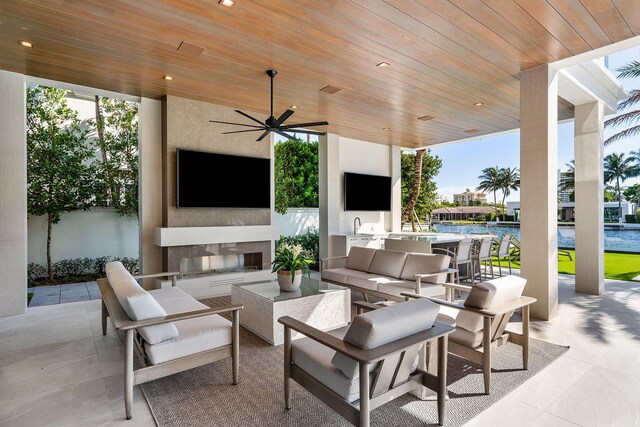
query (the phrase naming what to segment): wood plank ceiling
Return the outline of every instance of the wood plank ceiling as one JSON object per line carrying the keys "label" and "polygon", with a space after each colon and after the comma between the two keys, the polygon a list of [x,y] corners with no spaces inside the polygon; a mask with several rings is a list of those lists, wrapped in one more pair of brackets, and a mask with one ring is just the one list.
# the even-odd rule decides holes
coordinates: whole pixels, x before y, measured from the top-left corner
{"label": "wood plank ceiling", "polygon": [[[221,6],[216,0],[0,0],[0,69],[155,99],[170,94],[268,114],[268,83],[264,70],[274,67],[279,72],[276,82],[276,113],[297,104],[295,121],[329,120],[329,131],[348,137],[408,147],[423,146],[519,127],[519,71],[591,50],[640,34],[640,9],[635,0],[237,0],[232,7]],[[318,91],[328,85],[341,89],[333,94]],[[34,44],[34,49],[20,46],[18,40],[26,40]],[[172,81],[163,80],[164,75],[174,76]],[[376,66],[385,61],[389,67]]]}

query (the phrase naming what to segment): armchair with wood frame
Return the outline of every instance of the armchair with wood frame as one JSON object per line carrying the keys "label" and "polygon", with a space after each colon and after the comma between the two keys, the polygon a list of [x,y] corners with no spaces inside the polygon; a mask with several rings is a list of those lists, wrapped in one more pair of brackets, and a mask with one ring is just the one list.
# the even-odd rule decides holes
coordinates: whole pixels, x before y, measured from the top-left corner
{"label": "armchair with wood frame", "polygon": [[[529,317],[530,305],[537,301],[534,297],[521,296],[527,280],[516,276],[508,276],[476,284],[472,287],[454,284],[444,284],[449,297],[455,289],[469,293],[464,302],[460,303],[423,296],[412,293],[401,294],[409,299],[426,298],[442,306],[457,309],[458,313],[455,319],[455,331],[450,335],[449,346],[449,352],[478,364],[482,366],[483,372],[485,394],[490,394],[491,362],[492,349],[510,341],[522,347],[523,369],[528,369],[529,351]],[[517,309],[521,309],[522,317],[522,334],[505,330],[511,316]]]}
{"label": "armchair with wood frame", "polygon": [[[419,387],[424,386],[438,393],[438,423],[443,424],[446,395],[447,337],[453,330],[452,326],[434,322],[439,309],[437,305],[427,300],[416,300],[383,307],[361,302],[369,312],[357,315],[349,326],[326,332],[314,328],[290,317],[283,317],[278,320],[285,327],[284,362],[285,409],[291,409],[291,392],[290,381],[294,380],[354,425],[370,426],[370,411],[394,399]],[[439,343],[437,375],[418,369],[418,352],[423,344],[435,340]],[[291,337],[292,330],[301,333],[307,337],[293,342]]]}

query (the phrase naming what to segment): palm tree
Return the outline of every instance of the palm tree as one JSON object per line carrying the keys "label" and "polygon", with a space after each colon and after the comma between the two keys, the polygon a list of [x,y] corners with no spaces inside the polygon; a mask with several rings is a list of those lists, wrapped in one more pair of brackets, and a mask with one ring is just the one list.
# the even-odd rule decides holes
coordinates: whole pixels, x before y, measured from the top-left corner
{"label": "palm tree", "polygon": [[573,160],[565,164],[567,171],[561,173],[560,177],[560,181],[558,185],[558,192],[574,192],[575,188],[575,160]]}
{"label": "palm tree", "polygon": [[504,206],[506,198],[510,195],[511,190],[517,191],[520,186],[520,177],[518,168],[510,168],[509,167],[500,169],[500,188],[503,193],[502,204]]}
{"label": "palm tree", "polygon": [[498,210],[496,196],[496,191],[501,189],[501,176],[500,169],[496,166],[483,169],[481,175],[477,178],[480,180],[480,184],[476,187],[476,191],[493,192],[494,200],[494,205],[496,212],[496,218],[498,214]]}
{"label": "palm tree", "polygon": [[605,157],[604,162],[604,179],[606,183],[611,183],[615,182],[615,192],[616,192],[619,205],[619,218],[622,218],[622,211],[621,207],[622,195],[621,183],[630,178],[635,177],[640,175],[640,165],[638,162],[634,152],[633,151],[631,156],[626,157],[624,153],[613,153]]}
{"label": "palm tree", "polygon": [[[624,113],[605,121],[605,127],[614,127],[622,125],[634,125],[616,133],[604,141],[605,146],[611,143],[616,142],[622,139],[635,136],[640,135],[640,110],[637,109]],[[618,78],[636,77],[640,77],[640,61],[633,61],[618,70]],[[640,103],[640,90],[632,90],[629,97],[618,104],[618,108],[622,111],[628,108],[634,107]]]}

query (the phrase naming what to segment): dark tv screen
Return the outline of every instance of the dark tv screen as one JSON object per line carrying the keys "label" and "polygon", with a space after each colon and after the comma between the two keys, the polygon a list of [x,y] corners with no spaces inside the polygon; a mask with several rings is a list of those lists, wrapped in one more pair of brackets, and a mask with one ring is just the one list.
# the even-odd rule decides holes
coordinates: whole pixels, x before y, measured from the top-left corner
{"label": "dark tv screen", "polygon": [[345,172],[344,177],[345,207],[345,211],[391,211],[391,178],[386,176],[369,175]]}
{"label": "dark tv screen", "polygon": [[249,157],[202,152],[181,149],[177,149],[177,208],[262,208],[269,209],[271,205],[271,172],[270,159]]}

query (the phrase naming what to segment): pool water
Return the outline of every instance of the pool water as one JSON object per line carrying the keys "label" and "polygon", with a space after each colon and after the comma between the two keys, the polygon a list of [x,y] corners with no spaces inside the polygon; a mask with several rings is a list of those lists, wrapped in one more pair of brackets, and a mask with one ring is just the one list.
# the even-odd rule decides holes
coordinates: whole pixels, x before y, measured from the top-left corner
{"label": "pool water", "polygon": [[[619,251],[640,253],[640,229],[609,229],[605,228],[605,250],[610,251]],[[517,227],[473,225],[432,224],[432,230],[439,232],[450,232],[463,234],[478,233],[489,233],[494,234],[500,237],[504,234],[511,234],[520,241],[520,229]],[[558,247],[567,248],[575,248],[575,227],[558,227]]]}

